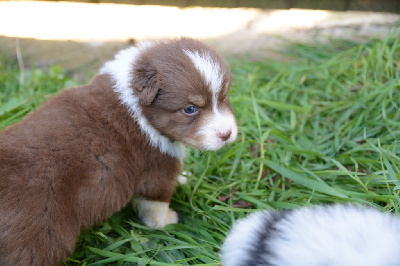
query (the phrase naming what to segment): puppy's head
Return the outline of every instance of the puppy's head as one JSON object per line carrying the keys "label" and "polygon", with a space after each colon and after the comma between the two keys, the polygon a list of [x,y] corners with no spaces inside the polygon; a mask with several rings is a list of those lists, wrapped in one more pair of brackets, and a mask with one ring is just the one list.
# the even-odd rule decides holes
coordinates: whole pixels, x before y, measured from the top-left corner
{"label": "puppy's head", "polygon": [[142,109],[142,114],[155,129],[172,141],[178,141],[196,148],[206,150],[216,150],[220,148],[226,143],[232,143],[237,137],[237,128],[235,118],[231,108],[227,94],[231,86],[232,76],[226,64],[215,51],[196,40],[183,38],[169,41],[154,43],[142,49],[134,63],[132,71],[132,87]]}

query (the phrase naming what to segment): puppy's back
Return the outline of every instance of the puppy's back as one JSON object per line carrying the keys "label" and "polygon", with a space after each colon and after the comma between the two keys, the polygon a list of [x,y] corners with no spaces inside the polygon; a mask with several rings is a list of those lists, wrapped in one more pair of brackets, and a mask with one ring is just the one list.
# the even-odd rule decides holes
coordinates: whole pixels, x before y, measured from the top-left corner
{"label": "puppy's back", "polygon": [[[67,254],[73,252],[76,240],[82,226],[88,226],[103,219],[128,202],[132,192],[129,186],[120,188],[120,194],[115,195],[109,187],[115,188],[115,183],[120,181],[109,177],[115,175],[124,178],[126,174],[119,174],[116,164],[129,170],[132,162],[124,160],[128,151],[123,148],[129,144],[125,138],[128,134],[131,141],[136,136],[140,138],[137,128],[124,108],[119,105],[118,98],[113,92],[107,75],[99,75],[88,85],[64,91],[49,101],[22,121],[0,132],[0,259],[0,265],[50,265],[65,258]],[[109,205],[98,203],[105,202],[104,198],[110,197],[111,192],[114,200]],[[52,249],[55,254],[45,254]],[[42,262],[36,259],[42,257]]]}

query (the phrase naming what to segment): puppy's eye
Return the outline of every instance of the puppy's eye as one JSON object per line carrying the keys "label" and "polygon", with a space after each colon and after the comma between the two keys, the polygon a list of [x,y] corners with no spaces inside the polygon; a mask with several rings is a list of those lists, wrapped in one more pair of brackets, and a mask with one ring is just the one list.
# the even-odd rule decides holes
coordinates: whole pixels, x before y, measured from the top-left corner
{"label": "puppy's eye", "polygon": [[185,114],[187,114],[191,115],[196,113],[197,112],[197,108],[193,105],[190,105],[186,106],[183,110]]}

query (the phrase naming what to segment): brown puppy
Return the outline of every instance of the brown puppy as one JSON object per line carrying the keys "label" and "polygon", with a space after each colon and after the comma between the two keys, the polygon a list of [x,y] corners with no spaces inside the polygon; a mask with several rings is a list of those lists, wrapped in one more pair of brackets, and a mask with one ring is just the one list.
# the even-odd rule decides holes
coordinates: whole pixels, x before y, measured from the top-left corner
{"label": "brown puppy", "polygon": [[97,76],[87,85],[63,91],[21,122],[6,129],[0,133],[0,265],[58,265],[74,250],[76,240],[82,227],[88,227],[105,219],[123,207],[132,199],[144,224],[154,228],[162,228],[167,224],[177,222],[177,214],[168,207],[174,191],[177,178],[182,170],[182,161],[185,154],[184,144],[207,150],[215,150],[235,140],[237,133],[236,123],[227,95],[232,82],[229,69],[217,53],[198,41],[184,38],[170,41],[145,43],[120,52],[113,61],[106,63]]}

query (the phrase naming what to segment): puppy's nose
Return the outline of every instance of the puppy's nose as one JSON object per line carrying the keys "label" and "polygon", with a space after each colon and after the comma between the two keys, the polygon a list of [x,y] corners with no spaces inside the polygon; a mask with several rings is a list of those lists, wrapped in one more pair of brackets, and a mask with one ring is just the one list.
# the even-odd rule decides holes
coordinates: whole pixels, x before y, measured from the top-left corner
{"label": "puppy's nose", "polygon": [[224,141],[228,140],[231,135],[232,131],[231,130],[227,130],[229,131],[219,133],[217,134],[219,138],[223,141]]}

